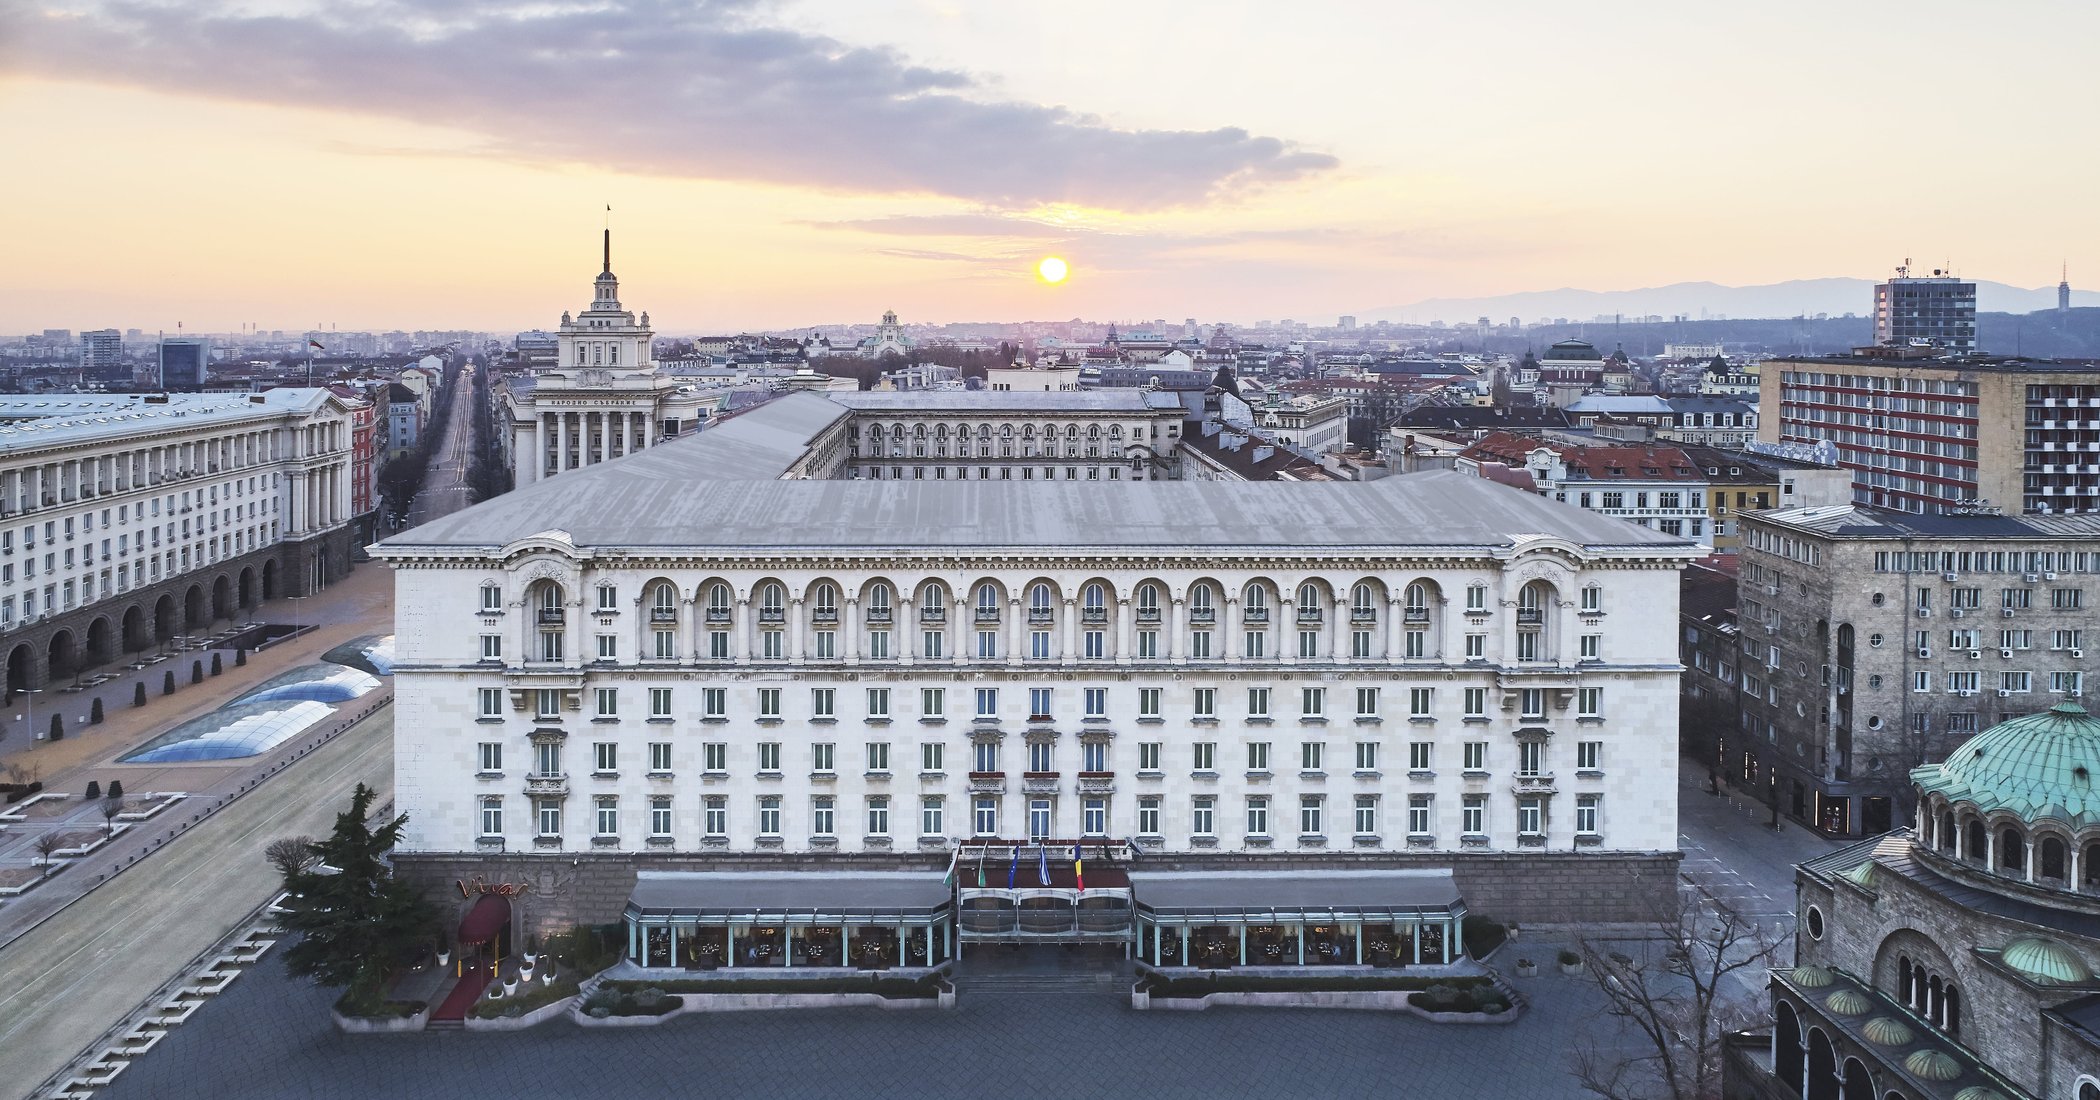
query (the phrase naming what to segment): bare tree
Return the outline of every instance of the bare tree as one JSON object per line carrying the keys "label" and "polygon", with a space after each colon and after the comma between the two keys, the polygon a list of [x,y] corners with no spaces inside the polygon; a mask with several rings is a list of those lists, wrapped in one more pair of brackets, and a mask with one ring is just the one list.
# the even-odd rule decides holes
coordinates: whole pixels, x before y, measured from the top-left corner
{"label": "bare tree", "polygon": [[1630,1032],[1626,1044],[1611,1048],[1591,1039],[1572,1054],[1572,1073],[1585,1090],[1604,1100],[1717,1100],[1721,1095],[1724,1035],[1760,1019],[1751,977],[1777,964],[1782,943],[1769,937],[1753,922],[1722,906],[1706,907],[1692,891],[1679,886],[1671,901],[1656,904],[1640,942],[1615,945],[1583,939],[1577,942],[1589,976],[1606,999],[1608,1015],[1622,1022]]}
{"label": "bare tree", "polygon": [[312,838],[307,836],[278,838],[265,847],[265,856],[269,863],[284,877],[289,878],[310,869],[318,860],[312,849],[314,842]]}
{"label": "bare tree", "polygon": [[43,859],[44,875],[48,876],[54,863],[54,854],[64,843],[56,832],[46,831],[38,836],[33,847]]}
{"label": "bare tree", "polygon": [[102,800],[100,811],[105,820],[105,827],[106,835],[113,835],[114,823],[116,819],[125,809],[125,801],[120,797],[113,797]]}

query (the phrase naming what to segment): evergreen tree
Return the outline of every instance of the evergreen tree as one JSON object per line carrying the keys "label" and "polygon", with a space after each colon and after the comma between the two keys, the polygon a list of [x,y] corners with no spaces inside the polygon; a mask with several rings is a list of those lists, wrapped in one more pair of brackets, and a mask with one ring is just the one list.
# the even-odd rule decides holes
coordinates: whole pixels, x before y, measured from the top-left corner
{"label": "evergreen tree", "polygon": [[407,963],[434,938],[436,921],[435,910],[412,885],[393,878],[383,856],[395,845],[408,817],[403,813],[373,830],[367,818],[376,793],[360,782],[353,794],[349,810],[339,814],[331,836],[310,846],[313,855],[325,866],[299,870],[284,877],[289,896],[282,925],[301,937],[285,954],[288,971],[324,986],[347,987],[338,1007],[347,1015],[375,1015],[382,1009],[389,972]]}

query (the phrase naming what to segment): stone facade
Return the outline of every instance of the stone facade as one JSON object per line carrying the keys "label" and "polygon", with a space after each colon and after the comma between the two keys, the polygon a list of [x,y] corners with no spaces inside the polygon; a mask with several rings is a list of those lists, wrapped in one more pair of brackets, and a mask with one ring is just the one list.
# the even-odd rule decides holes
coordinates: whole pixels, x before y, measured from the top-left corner
{"label": "stone facade", "polygon": [[2100,517],[1930,516],[1918,527],[1902,514],[1869,509],[1799,509],[1744,515],[1739,579],[1740,733],[1728,745],[1730,779],[1764,789],[1776,771],[1781,812],[1830,833],[1874,836],[1907,815],[1908,771],[1999,720],[2077,697],[2100,667],[2100,634],[2087,636],[2091,613],[2100,603]]}

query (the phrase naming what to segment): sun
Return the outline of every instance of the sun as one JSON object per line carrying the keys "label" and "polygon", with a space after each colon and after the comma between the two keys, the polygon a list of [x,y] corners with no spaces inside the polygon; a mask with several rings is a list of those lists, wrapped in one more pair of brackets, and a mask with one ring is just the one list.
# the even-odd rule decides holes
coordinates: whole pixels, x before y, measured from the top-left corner
{"label": "sun", "polygon": [[1059,257],[1049,256],[1040,261],[1037,268],[1037,274],[1045,283],[1056,284],[1063,282],[1069,275],[1068,263]]}

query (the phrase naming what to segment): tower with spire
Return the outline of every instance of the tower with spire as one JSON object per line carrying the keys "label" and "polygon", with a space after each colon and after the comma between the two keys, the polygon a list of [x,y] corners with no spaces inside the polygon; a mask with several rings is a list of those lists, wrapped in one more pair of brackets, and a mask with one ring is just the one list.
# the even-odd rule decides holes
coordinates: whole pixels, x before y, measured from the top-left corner
{"label": "tower with spire", "polygon": [[2065,260],[2057,292],[2057,311],[2060,317],[2067,315],[2070,309],[2070,301],[2071,289],[2068,279],[2068,264]]}
{"label": "tower with spire", "polygon": [[557,362],[536,371],[531,379],[506,386],[502,401],[510,414],[514,479],[519,486],[579,467],[624,456],[696,429],[722,398],[705,393],[657,367],[649,315],[624,309],[620,300],[618,279],[611,267],[610,227],[602,237],[601,269],[594,278],[591,303],[578,314],[563,313],[557,332]]}

